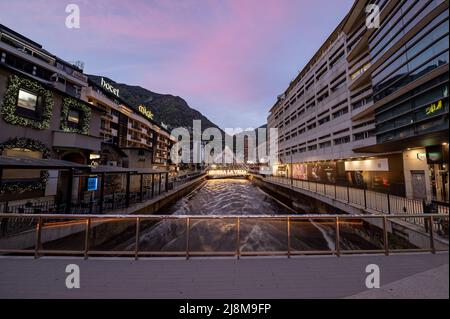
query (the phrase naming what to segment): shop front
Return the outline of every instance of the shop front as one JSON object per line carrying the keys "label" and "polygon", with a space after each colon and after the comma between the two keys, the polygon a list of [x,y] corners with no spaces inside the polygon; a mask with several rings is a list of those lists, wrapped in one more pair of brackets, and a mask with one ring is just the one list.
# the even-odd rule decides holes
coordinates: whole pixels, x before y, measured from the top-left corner
{"label": "shop front", "polygon": [[426,149],[426,156],[427,164],[429,169],[429,173],[431,186],[432,199],[436,201],[443,202],[449,202],[449,174],[448,170],[449,162],[449,147],[448,143],[444,143],[444,144],[436,146],[428,147]]}
{"label": "shop front", "polygon": [[292,165],[292,178],[300,180],[305,180],[327,184],[334,184],[358,188],[365,188],[378,192],[389,193],[400,196],[405,196],[405,185],[403,171],[402,154],[397,154],[384,157],[376,158],[369,158],[354,160],[343,160],[305,163],[296,163]]}

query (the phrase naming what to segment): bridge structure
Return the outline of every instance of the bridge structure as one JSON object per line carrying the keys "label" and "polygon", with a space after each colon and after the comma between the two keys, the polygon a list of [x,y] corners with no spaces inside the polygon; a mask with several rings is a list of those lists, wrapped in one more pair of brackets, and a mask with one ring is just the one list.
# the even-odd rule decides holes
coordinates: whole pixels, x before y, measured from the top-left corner
{"label": "bridge structure", "polygon": [[213,165],[209,165],[206,169],[206,173],[208,178],[226,178],[243,177],[247,177],[249,174],[249,169],[246,165],[242,164],[229,164],[223,165],[211,164]]}
{"label": "bridge structure", "polygon": [[[34,242],[31,247],[21,248],[17,245],[23,240],[0,241],[0,298],[199,298],[257,298],[435,298],[449,299],[448,248],[435,241],[436,232],[430,229],[428,246],[414,249],[396,249],[391,246],[389,227],[383,229],[384,244],[378,249],[345,250],[341,245],[340,229],[345,225],[365,219],[369,216],[296,216],[205,216],[93,215],[66,215],[56,216],[46,215],[6,216],[2,214],[0,218],[28,218],[36,221],[36,228],[31,232]],[[150,251],[140,247],[142,226],[151,219],[174,222],[184,226],[185,245],[181,251]],[[285,245],[272,251],[254,251],[243,249],[240,243],[245,235],[243,229],[246,224],[263,220],[284,225]],[[302,235],[294,231],[296,223],[312,221],[335,225],[336,234],[334,243],[329,249],[310,251],[302,250],[295,246],[295,238]],[[195,242],[194,228],[203,221],[226,224],[235,235],[228,249],[200,250]],[[135,230],[135,245],[126,250],[106,249],[100,250],[93,245],[100,240],[105,231],[94,231],[109,224],[108,230],[121,224]],[[76,247],[51,247],[47,241],[65,227],[79,227],[83,230]],[[68,275],[66,271],[68,265],[77,265],[81,279],[81,289],[67,289],[65,283]],[[377,289],[369,289],[366,285],[368,265],[379,267],[381,287]],[[388,227],[390,219],[412,217],[408,216],[384,216],[369,217],[382,219]],[[444,217],[443,216],[412,216],[427,219]]]}

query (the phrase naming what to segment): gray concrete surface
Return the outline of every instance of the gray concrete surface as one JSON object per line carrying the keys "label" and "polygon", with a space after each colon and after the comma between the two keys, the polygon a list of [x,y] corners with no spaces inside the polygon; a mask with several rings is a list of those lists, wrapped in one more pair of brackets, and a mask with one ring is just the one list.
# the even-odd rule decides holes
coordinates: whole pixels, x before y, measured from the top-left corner
{"label": "gray concrete surface", "polygon": [[[303,298],[447,298],[449,293],[448,253],[440,253],[435,255],[427,254],[376,255],[332,256],[307,256],[288,258],[243,258],[239,260],[228,258],[193,258],[189,260],[172,258],[131,260],[115,258],[91,258],[87,260],[80,258],[68,258],[46,257],[35,260],[30,257],[0,257],[0,298],[207,298],[223,298],[227,299],[248,298],[292,299]],[[365,285],[367,273],[365,272],[367,264],[377,264],[381,271],[381,288],[376,290],[368,290]],[[68,264],[75,264],[80,267],[81,289],[67,289],[65,283],[67,275],[65,269]]]}

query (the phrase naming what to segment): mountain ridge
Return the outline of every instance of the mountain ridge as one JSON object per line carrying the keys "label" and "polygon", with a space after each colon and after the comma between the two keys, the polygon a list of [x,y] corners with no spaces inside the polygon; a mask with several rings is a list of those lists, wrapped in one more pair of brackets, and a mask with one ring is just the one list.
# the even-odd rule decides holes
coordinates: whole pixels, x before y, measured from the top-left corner
{"label": "mountain ridge", "polygon": [[222,133],[223,131],[218,125],[214,123],[199,111],[190,106],[182,97],[169,94],[165,94],[154,92],[138,85],[130,85],[123,83],[118,83],[107,77],[99,75],[87,75],[89,79],[98,85],[101,85],[101,77],[120,91],[120,98],[131,107],[138,111],[138,106],[143,105],[151,111],[154,115],[154,121],[158,123],[163,123],[167,125],[169,130],[179,127],[184,127],[192,130],[193,120],[201,120],[202,127],[202,131],[210,127],[218,128]]}

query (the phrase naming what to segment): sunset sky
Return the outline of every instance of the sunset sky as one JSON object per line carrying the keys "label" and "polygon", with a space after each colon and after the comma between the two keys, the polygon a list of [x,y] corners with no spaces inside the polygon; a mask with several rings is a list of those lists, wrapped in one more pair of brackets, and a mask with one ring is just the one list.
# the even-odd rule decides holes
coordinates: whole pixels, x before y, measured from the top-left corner
{"label": "sunset sky", "polygon": [[[68,61],[85,61],[85,72],[109,77],[117,82],[142,86],[154,92],[178,95],[222,128],[233,127],[256,127],[266,122],[268,111],[275,101],[277,95],[283,92],[294,77],[334,29],[351,7],[353,0],[150,0],[74,0],[70,1],[52,0],[0,0],[0,23],[5,25],[41,44],[50,52]],[[81,29],[68,29],[65,25],[65,6],[70,3],[79,4],[81,11]]]}

